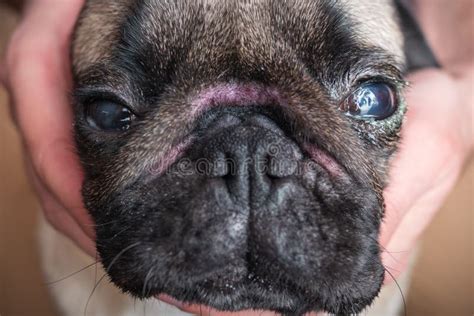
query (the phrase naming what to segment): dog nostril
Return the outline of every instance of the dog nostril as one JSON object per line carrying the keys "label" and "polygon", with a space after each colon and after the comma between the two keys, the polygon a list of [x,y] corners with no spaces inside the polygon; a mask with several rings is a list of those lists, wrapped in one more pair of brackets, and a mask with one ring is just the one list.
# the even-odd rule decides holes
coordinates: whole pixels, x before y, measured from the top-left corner
{"label": "dog nostril", "polygon": [[231,158],[227,158],[225,162],[226,166],[226,173],[224,177],[226,178],[230,178],[236,175],[236,170],[235,161]]}
{"label": "dog nostril", "polygon": [[218,178],[217,184],[228,186],[228,191],[243,199],[251,198],[255,201],[263,198],[270,191],[273,182],[278,182],[277,180],[295,175],[303,157],[301,150],[295,142],[286,136],[283,130],[279,128],[277,124],[270,119],[262,115],[251,115],[245,112],[241,117],[228,114],[220,115],[212,120],[212,125],[206,129],[202,141],[196,152],[198,169],[207,172],[200,174],[211,178]]}
{"label": "dog nostril", "polygon": [[235,160],[229,153],[220,152],[216,154],[210,159],[205,159],[203,164],[209,165],[205,168],[210,171],[208,176],[215,177],[221,177],[225,179],[228,179],[236,175],[236,165]]}
{"label": "dog nostril", "polygon": [[209,171],[206,175],[223,179],[229,181],[240,177],[241,173],[245,173],[252,170],[261,176],[265,176],[271,179],[275,179],[282,178],[294,175],[297,171],[301,157],[301,153],[297,147],[290,142],[283,141],[277,145],[270,141],[264,141],[258,145],[254,151],[249,153],[238,146],[235,152],[229,151],[221,151],[213,152],[211,156],[200,163],[198,168]]}

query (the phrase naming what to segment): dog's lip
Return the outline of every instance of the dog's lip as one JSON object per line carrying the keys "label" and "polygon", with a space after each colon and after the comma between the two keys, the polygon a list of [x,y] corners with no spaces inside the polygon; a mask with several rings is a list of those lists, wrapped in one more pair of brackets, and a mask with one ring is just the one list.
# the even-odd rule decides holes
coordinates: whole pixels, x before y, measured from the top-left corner
{"label": "dog's lip", "polygon": [[[238,280],[227,280],[225,281],[221,279],[218,282],[219,284],[215,286],[209,287],[207,283],[209,282],[212,284],[218,280],[214,279],[210,279],[196,282],[192,287],[196,291],[200,293],[208,293],[201,297],[203,298],[209,295],[223,295],[232,300],[240,298],[243,289],[250,287],[257,287],[261,289],[265,289],[267,291],[272,291],[276,288],[268,282],[250,272],[250,273],[244,275]],[[196,302],[188,302],[177,299],[165,289],[162,292],[154,294],[152,296],[165,302],[170,303],[176,306],[189,306],[193,305],[208,306],[206,303],[200,301]]]}
{"label": "dog's lip", "polygon": [[167,294],[160,294],[155,296],[155,298],[165,303],[172,305],[185,312],[201,315],[204,310],[210,314],[212,312],[216,312],[216,310],[211,307],[207,305],[201,304],[191,304],[180,301]]}
{"label": "dog's lip", "polygon": [[155,296],[155,298],[165,303],[172,305],[176,307],[182,311],[195,314],[202,314],[203,310],[205,311],[209,311],[209,313],[214,310],[214,309],[206,305],[200,304],[189,304],[178,300],[169,295],[165,294],[160,294]]}
{"label": "dog's lip", "polygon": [[212,308],[209,306],[204,304],[192,303],[187,303],[179,300],[167,294],[158,294],[153,297],[163,302],[174,306],[186,312],[190,312],[192,313],[196,311],[197,310],[194,309],[199,308],[197,311],[198,313],[202,308],[211,310]]}
{"label": "dog's lip", "polygon": [[174,306],[179,308],[181,309],[185,309],[187,306],[189,309],[190,305],[178,300],[167,294],[159,294],[154,296],[156,297],[154,298],[159,299],[159,300]]}
{"label": "dog's lip", "polygon": [[[232,306],[238,303],[240,310],[227,311],[227,313],[243,312],[247,310],[255,311],[255,307],[258,310],[263,309],[268,310],[269,307],[256,307],[248,304],[240,305],[242,300],[247,298],[245,289],[246,285],[241,283],[237,284],[239,285],[232,286],[231,292],[226,293],[219,290],[206,290],[197,288],[195,292],[200,293],[199,298],[195,298],[189,301],[184,298],[179,299],[173,294],[169,294],[169,292],[164,291],[152,295],[152,297],[166,303],[174,306],[185,312],[194,313],[198,314],[202,311],[219,312],[223,307],[213,306],[211,302],[218,301],[222,299]],[[279,302],[280,306],[275,308],[293,308],[290,306],[300,306],[297,302],[299,299],[297,295],[289,294],[286,298],[293,303],[283,302]],[[268,289],[262,292],[269,293],[268,291],[273,291],[272,289]],[[256,282],[252,284],[260,287],[261,285]]]}
{"label": "dog's lip", "polygon": [[169,294],[164,293],[160,293],[153,296],[154,298],[159,300],[163,302],[174,306],[178,308],[183,311],[191,313],[198,313],[204,310],[215,311],[219,311],[205,303],[195,302],[188,302],[180,300],[174,297]]}

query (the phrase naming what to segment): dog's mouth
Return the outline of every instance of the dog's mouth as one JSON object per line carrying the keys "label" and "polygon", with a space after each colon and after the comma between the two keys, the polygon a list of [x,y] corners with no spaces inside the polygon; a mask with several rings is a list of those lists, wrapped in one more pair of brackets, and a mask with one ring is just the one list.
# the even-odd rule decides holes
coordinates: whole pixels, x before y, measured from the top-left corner
{"label": "dog's mouth", "polygon": [[[273,300],[272,307],[273,311],[286,315],[302,315],[315,310],[314,304],[311,308],[307,305],[305,297],[295,293],[304,293],[304,290],[292,284],[286,284],[284,290],[281,284],[263,279],[250,273],[244,280],[236,282],[232,280],[224,279],[217,281],[210,281],[198,284],[194,287],[192,295],[174,294],[177,296],[172,296],[167,293],[153,296],[157,299],[182,307],[186,311],[195,311],[198,313],[208,309],[225,311],[260,310],[268,310],[269,306],[268,300]],[[316,293],[313,293],[313,301],[323,300]]]}
{"label": "dog's mouth", "polygon": [[235,311],[251,309],[264,309],[268,308],[268,301],[270,296],[275,300],[273,304],[272,309],[281,313],[300,315],[309,311],[307,306],[303,297],[299,295],[295,295],[296,291],[303,290],[294,285],[286,284],[284,289],[280,283],[265,279],[251,273],[247,273],[235,279],[228,276],[216,276],[215,278],[196,283],[191,290],[187,289],[178,289],[174,288],[170,291],[167,291],[153,296],[158,299],[164,297],[172,297],[173,300],[182,304],[207,306],[218,310]]}

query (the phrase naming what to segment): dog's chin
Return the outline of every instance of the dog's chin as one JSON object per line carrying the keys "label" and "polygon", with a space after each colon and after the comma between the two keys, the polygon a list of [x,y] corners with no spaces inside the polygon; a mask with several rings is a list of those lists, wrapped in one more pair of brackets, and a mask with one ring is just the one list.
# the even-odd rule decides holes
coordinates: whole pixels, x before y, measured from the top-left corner
{"label": "dog's chin", "polygon": [[[149,175],[110,197],[108,201],[100,205],[89,205],[97,224],[97,247],[105,268],[113,282],[126,292],[138,297],[150,297],[165,293],[183,302],[207,305],[220,310],[264,309],[293,314],[322,310],[337,313],[357,313],[372,302],[380,288],[385,273],[380,262],[377,239],[381,205],[374,192],[369,187],[356,182],[348,174],[335,174],[324,159],[318,163],[298,145],[283,135],[260,125],[244,125],[221,129],[199,140],[166,172],[150,180]],[[243,156],[268,157],[269,144],[279,144],[279,151],[272,154],[284,167],[283,171],[265,161],[266,172],[256,171],[257,162],[241,164]],[[213,164],[222,152],[231,155],[238,172],[233,174],[228,164]],[[208,170],[199,165],[204,157],[213,162]],[[179,161],[186,161],[185,170]],[[288,164],[293,165],[292,171],[288,172]]]}
{"label": "dog's chin", "polygon": [[[221,208],[218,214],[209,212],[216,204],[225,205],[225,196],[221,185],[206,186],[198,200],[208,201],[192,215],[187,215],[183,195],[177,192],[184,187],[182,183],[175,187],[176,193],[165,193],[152,205],[143,205],[134,188],[122,193],[122,198],[107,208],[114,215],[103,217],[98,221],[98,250],[111,280],[125,292],[141,298],[167,294],[182,302],[207,305],[219,310],[234,311],[249,309],[271,310],[282,313],[299,315],[311,311],[326,311],[339,314],[350,314],[358,312],[370,304],[379,291],[385,273],[379,259],[379,251],[370,216],[357,215],[363,207],[367,213],[378,211],[355,203],[345,203],[328,207],[323,201],[330,203],[330,198],[320,200],[320,204],[310,203],[307,191],[300,187],[300,195],[288,202],[288,208],[271,208],[271,201],[266,208],[252,209],[230,216],[232,209]],[[171,175],[161,188],[167,187],[168,192],[173,191],[173,181],[181,182]],[[289,184],[283,184],[270,200],[281,198]],[[125,209],[116,209],[125,203],[129,206]],[[344,219],[340,213],[345,213],[351,220]],[[144,191],[150,193],[152,188],[148,187]],[[296,203],[301,203],[299,208],[294,208]]]}
{"label": "dog's chin", "polygon": [[[288,280],[275,281],[274,279],[266,279],[244,271],[240,277],[236,274],[232,277],[228,275],[224,275],[225,269],[206,280],[189,285],[189,288],[175,287],[164,289],[162,294],[154,295],[156,299],[172,297],[172,302],[176,301],[183,305],[200,305],[223,311],[262,310],[270,310],[287,315],[302,315],[309,312],[316,312],[325,311],[336,314],[354,314],[360,312],[371,303],[379,291],[383,277],[383,272],[379,272],[378,277],[374,277],[370,280],[379,286],[368,287],[360,284],[356,285],[347,283],[341,283],[336,287],[328,290],[322,279],[319,285],[318,280],[314,280],[312,287],[302,287]],[[331,295],[338,292],[338,299],[334,299]]]}
{"label": "dog's chin", "polygon": [[[325,311],[330,313],[347,315],[359,313],[371,303],[380,290],[383,278],[383,270],[376,271],[370,279],[357,284],[349,282],[341,282],[336,285],[328,287],[325,280],[315,280],[306,287],[298,284],[281,276],[281,270],[274,276],[269,275],[265,278],[246,271],[246,269],[231,268],[229,271],[223,270],[205,280],[194,283],[190,283],[184,288],[180,286],[172,286],[167,289],[163,289],[162,293],[153,295],[158,299],[164,294],[183,304],[200,305],[223,311],[262,310],[269,310],[288,315],[302,315],[309,312],[318,312]],[[233,277],[226,274],[224,272],[234,272]],[[242,274],[235,273],[235,269],[242,270]],[[337,294],[337,299],[332,295]],[[374,267],[374,271],[378,269]]]}

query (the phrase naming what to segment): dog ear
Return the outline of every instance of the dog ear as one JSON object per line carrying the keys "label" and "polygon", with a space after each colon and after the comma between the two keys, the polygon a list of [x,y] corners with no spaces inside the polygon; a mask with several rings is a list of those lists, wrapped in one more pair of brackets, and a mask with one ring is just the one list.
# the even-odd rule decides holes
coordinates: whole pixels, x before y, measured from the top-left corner
{"label": "dog ear", "polygon": [[440,68],[440,65],[425,38],[420,27],[412,13],[407,1],[399,0],[395,0],[395,5],[398,11],[401,26],[404,36],[404,51],[406,58],[407,68],[407,72],[412,72],[421,69],[431,67]]}

